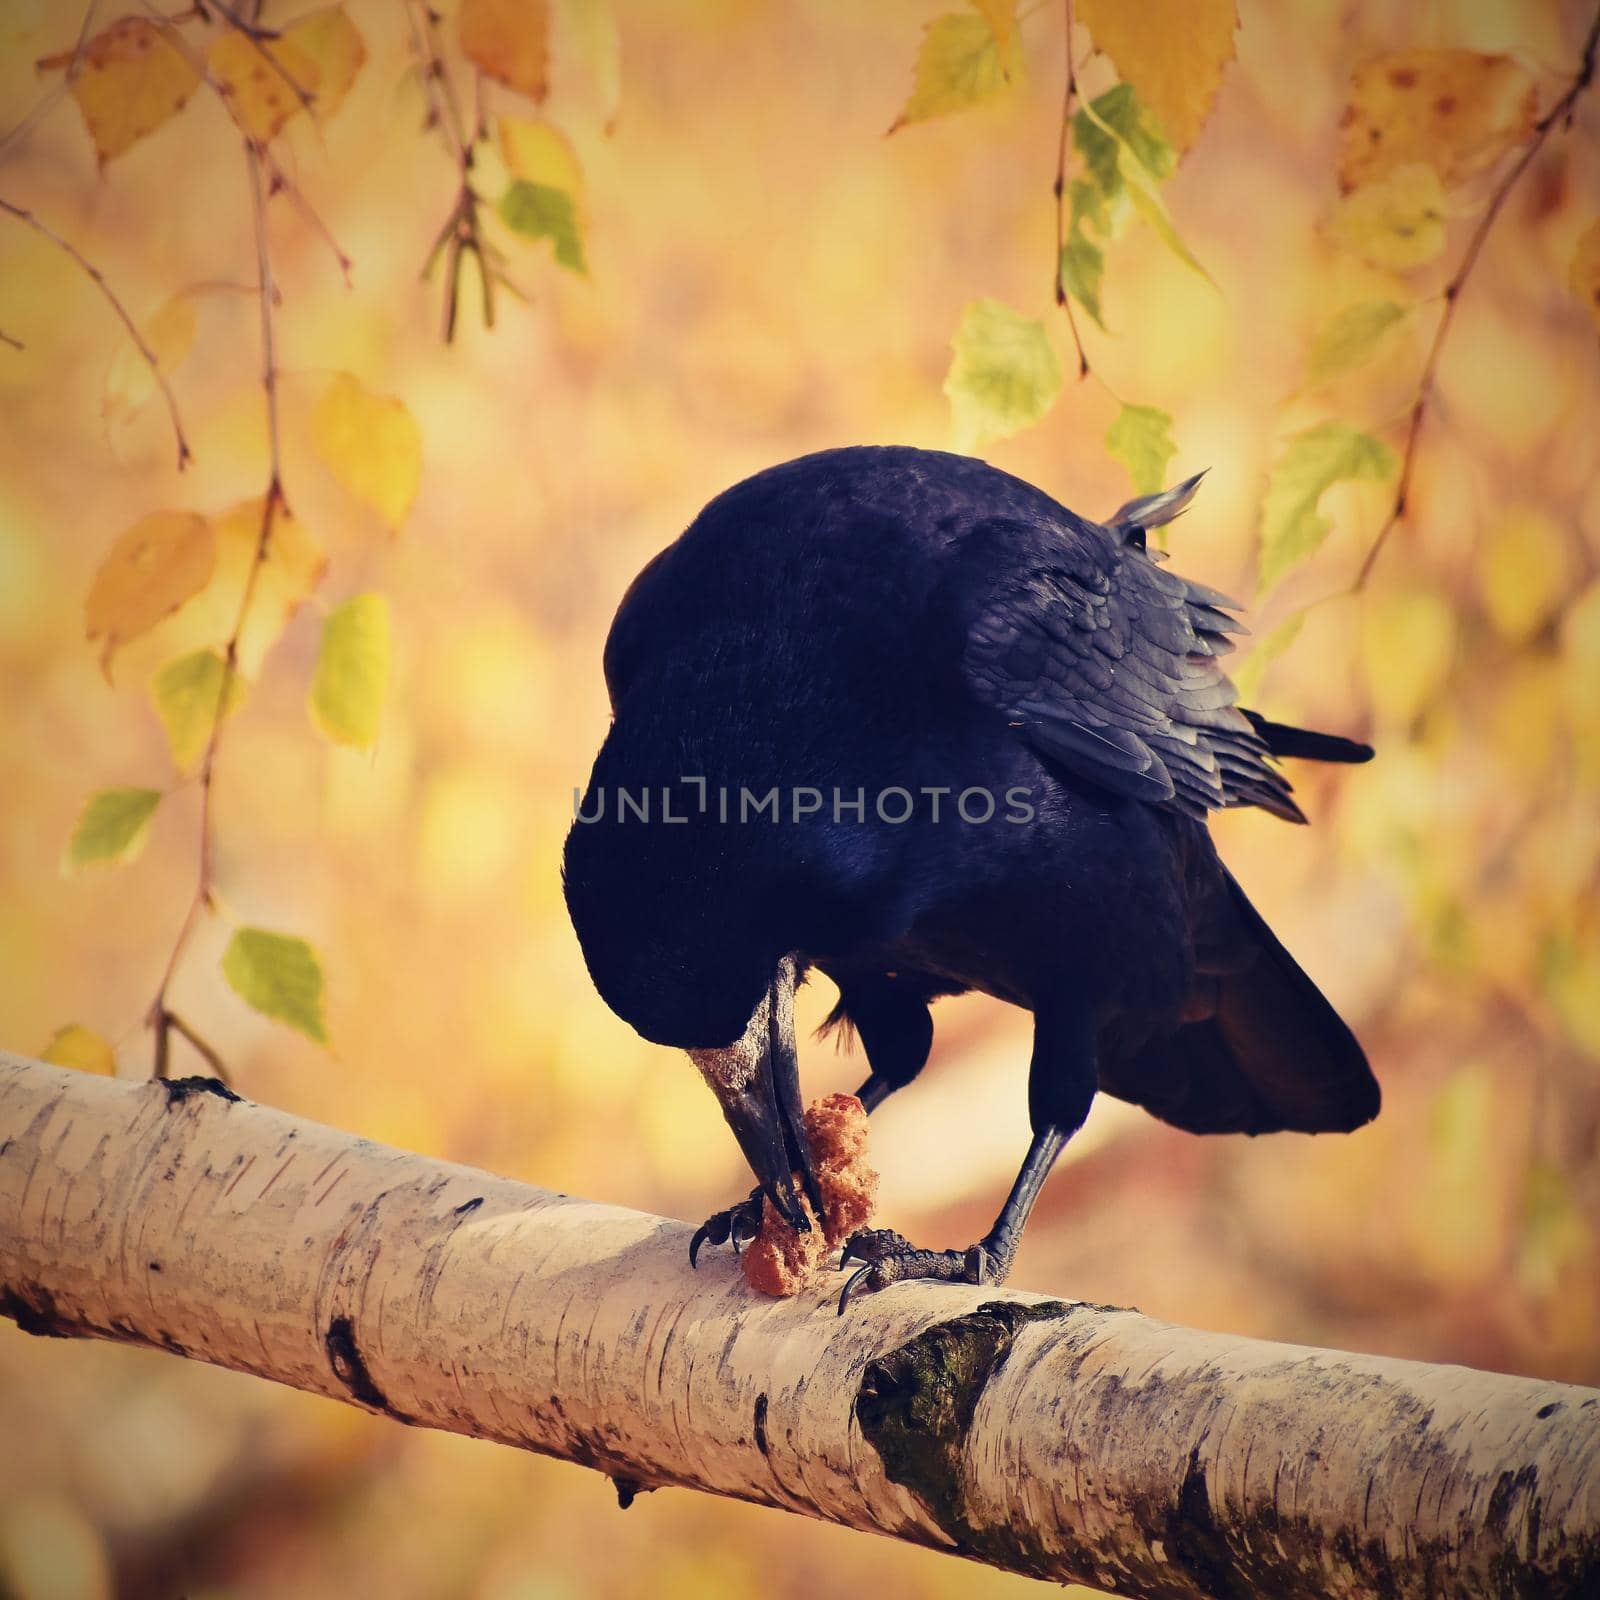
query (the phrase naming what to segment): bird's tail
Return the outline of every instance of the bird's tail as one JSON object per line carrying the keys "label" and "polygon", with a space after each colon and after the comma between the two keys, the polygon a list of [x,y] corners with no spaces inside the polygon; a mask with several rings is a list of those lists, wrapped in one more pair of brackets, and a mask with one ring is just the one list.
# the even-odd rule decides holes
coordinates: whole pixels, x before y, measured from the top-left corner
{"label": "bird's tail", "polygon": [[1348,1132],[1373,1119],[1380,1108],[1380,1090],[1357,1040],[1320,991],[1284,948],[1224,868],[1204,934],[1196,1008],[1206,1013],[1147,1045],[1113,1070],[1102,1070],[1102,1086],[1172,1124],[1196,1133]]}
{"label": "bird's tail", "polygon": [[1335,735],[1326,734],[1268,720],[1256,712],[1240,708],[1273,757],[1337,763],[1360,764],[1373,759],[1374,751],[1369,745]]}

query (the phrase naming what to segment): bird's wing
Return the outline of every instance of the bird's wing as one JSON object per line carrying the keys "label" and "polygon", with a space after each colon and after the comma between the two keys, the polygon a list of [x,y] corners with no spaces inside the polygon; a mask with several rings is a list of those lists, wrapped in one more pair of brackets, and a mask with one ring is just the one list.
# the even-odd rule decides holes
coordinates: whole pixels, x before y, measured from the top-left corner
{"label": "bird's wing", "polygon": [[1288,820],[1305,821],[1283,776],[1269,764],[1267,745],[1235,705],[1236,693],[1217,660],[1234,645],[1228,634],[1246,630],[1228,613],[1240,607],[1227,597],[1159,567],[1145,554],[1138,527],[1107,529],[1076,521],[1046,549],[1030,541],[1027,557],[1000,580],[968,628],[964,659],[965,676],[981,698],[1002,712],[1035,752],[1106,790],[1198,815],[1224,806],[1255,805]]}

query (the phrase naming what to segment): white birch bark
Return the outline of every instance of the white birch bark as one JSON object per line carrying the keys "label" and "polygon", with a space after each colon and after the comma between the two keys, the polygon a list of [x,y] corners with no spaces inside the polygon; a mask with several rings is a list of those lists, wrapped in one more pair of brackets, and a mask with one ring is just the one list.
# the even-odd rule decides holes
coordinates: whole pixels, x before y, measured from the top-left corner
{"label": "white birch bark", "polygon": [[0,1055],[0,1311],[38,1335],[95,1336],[154,1346],[431,1426],[521,1446],[603,1470],[631,1490],[681,1484],[953,1551],[1011,1569],[1140,1596],[1600,1596],[1600,1392],[1550,1382],[1207,1334],[1124,1311],[983,1288],[902,1284],[836,1314],[833,1285],[782,1303],[754,1297],[727,1254],[708,1250],[692,1273],[684,1224],[551,1193],[386,1147],[185,1083],[129,1085]]}

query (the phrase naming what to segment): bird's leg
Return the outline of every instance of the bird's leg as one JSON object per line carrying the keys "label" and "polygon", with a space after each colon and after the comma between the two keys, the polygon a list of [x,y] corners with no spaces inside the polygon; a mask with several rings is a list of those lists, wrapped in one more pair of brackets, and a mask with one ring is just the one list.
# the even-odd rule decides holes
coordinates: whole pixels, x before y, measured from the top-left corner
{"label": "bird's leg", "polygon": [[998,1285],[1008,1274],[1027,1219],[1060,1152],[1087,1115],[1096,1087],[1093,1033],[1087,1014],[1074,1012],[1063,1018],[1040,1013],[1036,1018],[1035,1043],[1029,1086],[1030,1116],[1035,1131],[1014,1184],[993,1226],[981,1240],[964,1250],[920,1249],[889,1228],[862,1230],[845,1243],[840,1262],[841,1271],[854,1259],[864,1263],[846,1282],[838,1304],[841,1315],[854,1295],[911,1279]]}
{"label": "bird's leg", "polygon": [[916,1077],[926,1063],[932,1044],[933,1024],[927,1002],[919,993],[896,984],[893,979],[880,977],[841,986],[840,1009],[856,1029],[871,1070],[856,1095],[869,1113]]}
{"label": "bird's leg", "polygon": [[736,1256],[755,1237],[760,1227],[764,1194],[758,1185],[747,1198],[724,1210],[713,1213],[696,1231],[692,1237],[689,1249],[691,1267],[696,1267],[698,1252],[703,1244],[722,1245],[731,1241]]}

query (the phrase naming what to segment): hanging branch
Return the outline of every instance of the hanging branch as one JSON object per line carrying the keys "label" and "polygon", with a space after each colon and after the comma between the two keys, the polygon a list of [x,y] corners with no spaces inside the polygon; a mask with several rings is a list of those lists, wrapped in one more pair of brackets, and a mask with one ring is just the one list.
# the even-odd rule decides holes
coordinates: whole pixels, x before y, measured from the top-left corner
{"label": "hanging branch", "polygon": [[66,61],[64,74],[7,133],[0,137],[0,160],[6,159],[25,144],[34,130],[71,88],[82,71],[82,57],[99,0],[89,0],[72,50]]}
{"label": "hanging branch", "polygon": [[[351,285],[352,261],[340,245],[329,227],[299,187],[286,173],[267,143],[256,141],[239,118],[231,88],[212,73],[206,60],[175,28],[169,34],[171,41],[200,79],[217,98],[241,135],[253,149],[268,181],[270,195],[283,194],[300,215],[303,222],[319,236],[334,257],[346,287]],[[142,10],[161,25],[173,22],[150,0],[138,0]]]}
{"label": "hanging branch", "polygon": [[1388,515],[1363,561],[1349,592],[1362,591],[1393,529],[1405,519],[1419,436],[1435,389],[1438,367],[1462,292],[1477,263],[1486,240],[1511,193],[1558,123],[1570,128],[1577,100],[1594,79],[1597,52],[1600,48],[1600,10],[1596,12],[1584,44],[1579,67],[1564,93],[1535,125],[1516,160],[1495,187],[1483,212],[1469,239],[1459,265],[1443,291],[1443,309],[1426,356],[1406,426],[1406,434],[1395,496]]}
{"label": "hanging branch", "polygon": [[1073,35],[1074,29],[1073,0],[1064,0],[1066,75],[1063,95],[1057,165],[1053,188],[1055,206],[1056,244],[1054,276],[1055,303],[1065,311],[1078,359],[1080,380],[1090,374],[1091,369],[1064,278],[1063,263],[1066,245],[1066,183],[1072,107],[1077,90]]}
{"label": "hanging branch", "polygon": [[[160,367],[158,358],[140,332],[135,322],[100,270],[72,244],[38,219],[31,211],[0,197],[0,209],[37,233],[66,255],[90,278],[121,321],[130,339],[149,368],[166,404],[178,447],[177,469],[183,470],[192,454],[183,429],[174,395]],[[7,337],[6,342],[21,347],[17,340]]]}
{"label": "hanging branch", "polygon": [[486,137],[487,129],[480,92],[476,105],[476,118],[470,133],[444,61],[437,35],[438,18],[424,0],[415,5],[408,2],[406,9],[412,33],[418,71],[428,106],[424,127],[438,129],[457,168],[459,183],[456,199],[423,265],[422,278],[429,278],[436,263],[444,256],[444,295],[441,336],[451,343],[456,328],[463,260],[471,255],[480,279],[484,327],[494,327],[494,290],[498,285],[521,297],[502,269],[502,255],[485,236],[482,223],[483,199],[473,185],[476,146]]}
{"label": "hanging branch", "polygon": [[201,1054],[219,1078],[227,1079],[219,1054],[168,1006],[168,993],[181,959],[203,913],[214,909],[215,855],[214,828],[214,775],[227,699],[238,671],[239,649],[260,573],[268,555],[276,514],[287,507],[282,489],[278,379],[273,313],[277,294],[271,263],[264,148],[248,139],[245,146],[253,215],[260,317],[261,381],[264,395],[269,451],[268,481],[263,499],[257,539],[245,579],[235,620],[224,650],[224,663],[199,774],[201,801],[197,884],[146,1018],[154,1034],[154,1078],[167,1077],[171,1033],[175,1031]]}
{"label": "hanging branch", "polygon": [[281,38],[280,30],[264,27],[254,21],[243,17],[223,0],[206,0],[211,8],[221,16],[228,26],[245,38],[254,52],[271,71],[288,87],[304,110],[311,116],[314,110],[315,94],[305,88],[267,47],[268,43]]}

